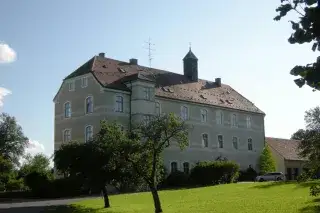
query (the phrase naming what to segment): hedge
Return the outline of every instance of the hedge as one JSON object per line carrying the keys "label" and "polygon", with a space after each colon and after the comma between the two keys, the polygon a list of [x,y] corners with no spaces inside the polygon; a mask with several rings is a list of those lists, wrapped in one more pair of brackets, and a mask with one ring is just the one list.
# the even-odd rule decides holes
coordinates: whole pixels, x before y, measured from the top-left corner
{"label": "hedge", "polygon": [[231,183],[236,181],[239,175],[239,165],[233,162],[229,161],[204,161],[206,162],[201,162],[197,163],[195,167],[191,170],[190,178],[193,184],[200,185],[213,185],[218,184]]}
{"label": "hedge", "polygon": [[257,178],[258,173],[252,168],[248,168],[247,170],[241,171],[240,172],[239,176],[238,181],[255,181],[256,176]]}

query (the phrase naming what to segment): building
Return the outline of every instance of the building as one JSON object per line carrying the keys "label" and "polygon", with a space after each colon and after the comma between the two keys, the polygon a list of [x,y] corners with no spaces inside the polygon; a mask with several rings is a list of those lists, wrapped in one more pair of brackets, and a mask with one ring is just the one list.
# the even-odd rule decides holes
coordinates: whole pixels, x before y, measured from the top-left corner
{"label": "building", "polygon": [[258,159],[264,146],[264,118],[265,114],[252,103],[228,85],[221,83],[221,78],[217,78],[213,81],[198,79],[198,59],[190,49],[183,59],[183,74],[175,73],[139,65],[137,59],[131,59],[127,62],[107,58],[103,52],[95,56],[66,77],[63,81],[54,99],[55,108],[54,125],[54,147],[56,151],[62,144],[71,140],[86,141],[99,131],[100,119],[115,120],[125,129],[129,129],[133,122],[150,119],[151,115],[173,112],[180,116],[193,127],[189,135],[189,146],[182,152],[177,146],[172,146],[166,149],[164,155],[165,166],[172,171],[178,170],[185,171],[189,170],[196,162],[206,160],[214,160],[218,157],[222,156],[239,163],[242,168],[246,168],[250,165],[257,168]]}
{"label": "building", "polygon": [[276,162],[276,168],[278,172],[283,172],[288,180],[294,180],[298,177],[297,176],[301,174],[306,163],[306,159],[301,158],[298,154],[299,153],[298,146],[300,142],[299,140],[293,140],[276,138],[266,137],[266,142],[269,146]]}

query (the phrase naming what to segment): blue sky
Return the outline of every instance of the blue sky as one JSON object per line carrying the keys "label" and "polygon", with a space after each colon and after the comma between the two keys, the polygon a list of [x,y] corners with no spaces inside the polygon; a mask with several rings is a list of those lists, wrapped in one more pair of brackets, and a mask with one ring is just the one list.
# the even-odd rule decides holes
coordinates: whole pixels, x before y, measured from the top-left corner
{"label": "blue sky", "polygon": [[188,50],[189,42],[192,42],[192,50],[199,59],[199,72],[200,78],[211,80],[220,76],[223,83],[228,84],[253,102],[266,113],[265,122],[266,136],[289,138],[294,131],[304,127],[304,111],[316,106],[320,97],[319,92],[313,92],[307,87],[300,89],[293,83],[294,77],[289,75],[289,71],[295,64],[305,64],[315,61],[317,55],[310,50],[311,45],[291,45],[286,41],[291,32],[291,27],[287,21],[276,22],[272,19],[276,15],[275,8],[280,4],[280,0],[256,1],[252,0],[242,1],[214,1],[210,0],[194,1],[188,0],[162,1],[124,0],[120,1],[102,0],[82,1],[70,0],[66,1],[58,0],[54,1],[32,0],[27,1],[9,0],[2,0],[0,7],[0,43],[9,45],[16,53],[16,59],[10,63],[0,63],[0,93],[4,94],[4,88],[12,93],[3,98],[3,105],[0,110],[15,116],[23,128],[26,135],[37,144],[38,148],[48,154],[53,152],[53,99],[64,77],[98,52],[105,52],[107,57],[124,60],[134,57],[139,59],[139,64],[148,65],[148,53],[144,41],[151,37],[154,47],[152,66],[182,74],[182,59]]}

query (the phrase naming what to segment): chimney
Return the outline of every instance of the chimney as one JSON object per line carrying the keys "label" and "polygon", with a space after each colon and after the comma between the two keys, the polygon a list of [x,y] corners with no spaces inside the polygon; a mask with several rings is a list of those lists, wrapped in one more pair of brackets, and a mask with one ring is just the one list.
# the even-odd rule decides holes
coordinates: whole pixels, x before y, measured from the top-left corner
{"label": "chimney", "polygon": [[138,59],[132,58],[129,60],[129,63],[132,65],[138,65]]}
{"label": "chimney", "polygon": [[99,56],[104,58],[105,57],[105,53],[99,53]]}
{"label": "chimney", "polygon": [[219,87],[221,87],[221,78],[216,78],[215,81],[216,85]]}

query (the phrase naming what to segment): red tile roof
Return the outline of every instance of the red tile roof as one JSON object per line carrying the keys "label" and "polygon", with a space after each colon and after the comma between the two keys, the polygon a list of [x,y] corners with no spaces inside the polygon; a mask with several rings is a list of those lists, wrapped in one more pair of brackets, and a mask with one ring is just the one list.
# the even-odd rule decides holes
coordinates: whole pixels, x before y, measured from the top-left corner
{"label": "red tile roof", "polygon": [[278,138],[266,137],[266,143],[283,157],[287,160],[306,160],[299,156],[299,151],[298,147],[300,142],[299,140],[283,139]]}
{"label": "red tile roof", "polygon": [[102,86],[119,89],[128,90],[124,83],[127,81],[138,78],[143,80],[154,81],[156,85],[156,96],[181,100],[217,106],[251,112],[262,114],[265,114],[251,102],[244,97],[229,86],[224,84],[218,86],[213,82],[199,79],[196,83],[189,80],[184,75],[157,69],[131,64],[127,62],[120,61],[99,56],[95,56],[64,79],[67,79],[87,73],[91,72],[101,84]]}

